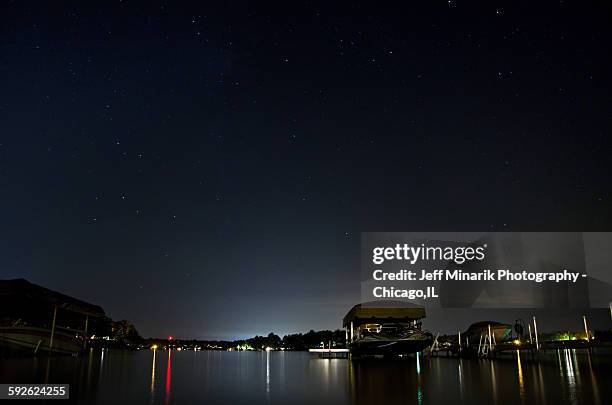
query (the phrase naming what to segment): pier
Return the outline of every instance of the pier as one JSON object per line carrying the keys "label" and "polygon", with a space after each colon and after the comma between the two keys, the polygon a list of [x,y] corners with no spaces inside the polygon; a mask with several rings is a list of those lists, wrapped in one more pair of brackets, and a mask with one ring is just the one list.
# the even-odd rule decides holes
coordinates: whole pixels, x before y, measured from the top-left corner
{"label": "pier", "polygon": [[321,348],[314,349],[309,349],[309,353],[317,354],[321,358],[349,358],[349,349],[339,348],[327,348],[329,349]]}
{"label": "pier", "polygon": [[[513,338],[505,334],[502,340],[499,332],[501,324],[487,324],[486,329],[476,336],[472,332],[472,339],[477,336],[478,344],[471,342],[466,336],[462,341],[462,333],[459,331],[457,340],[453,340],[440,343],[438,333],[430,347],[425,350],[424,354],[436,357],[443,355],[447,357],[473,357],[488,358],[523,352],[529,353],[533,355],[549,350],[576,349],[591,349],[594,345],[593,336],[588,327],[586,316],[582,316],[585,338],[564,340],[550,340],[542,341],[537,331],[537,325],[535,317],[532,318],[533,326],[533,333],[531,322],[528,326],[528,338],[521,333]],[[511,330],[516,329],[519,322]]]}

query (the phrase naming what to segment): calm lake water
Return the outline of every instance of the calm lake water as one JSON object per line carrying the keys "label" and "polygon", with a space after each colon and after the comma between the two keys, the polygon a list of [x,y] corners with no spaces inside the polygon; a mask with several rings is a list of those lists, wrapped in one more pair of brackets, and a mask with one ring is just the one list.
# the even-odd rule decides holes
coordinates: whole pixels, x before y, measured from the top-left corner
{"label": "calm lake water", "polygon": [[71,383],[71,402],[87,404],[282,404],[440,404],[444,403],[533,404],[603,404],[612,403],[612,352],[565,350],[548,352],[535,361],[526,354],[495,360],[440,358],[413,358],[397,360],[372,359],[368,360],[322,359],[300,352],[148,351],[131,352],[111,351],[92,351],[83,357],[0,359],[0,383],[31,383],[47,381],[51,383]]}

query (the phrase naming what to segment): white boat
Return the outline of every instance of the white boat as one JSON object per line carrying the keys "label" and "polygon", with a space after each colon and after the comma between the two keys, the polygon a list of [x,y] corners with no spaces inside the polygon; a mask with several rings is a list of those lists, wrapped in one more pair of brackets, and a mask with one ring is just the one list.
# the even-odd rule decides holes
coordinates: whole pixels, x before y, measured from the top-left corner
{"label": "white boat", "polygon": [[51,347],[51,330],[43,328],[24,326],[16,326],[14,327],[0,327],[0,346],[3,351],[7,351],[12,353],[35,354],[77,354],[83,347],[83,339],[75,333],[70,333],[65,330],[60,330],[56,329],[53,334],[53,342]]}
{"label": "white boat", "polygon": [[24,279],[0,280],[0,355],[12,354],[16,352],[30,354],[72,354],[77,353],[85,347],[90,321],[97,321],[107,319],[101,307],[74,298],[31,283]]}

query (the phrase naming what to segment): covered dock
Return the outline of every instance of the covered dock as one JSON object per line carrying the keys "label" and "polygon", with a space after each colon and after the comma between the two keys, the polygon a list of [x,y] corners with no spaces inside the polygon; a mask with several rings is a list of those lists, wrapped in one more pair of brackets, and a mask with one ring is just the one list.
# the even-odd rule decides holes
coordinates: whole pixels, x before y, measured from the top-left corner
{"label": "covered dock", "polygon": [[394,323],[403,324],[411,324],[415,326],[426,316],[424,307],[404,302],[390,301],[377,301],[358,304],[352,307],[343,319],[343,327],[345,330],[347,342],[351,343],[358,338],[361,330],[369,325]]}
{"label": "covered dock", "polygon": [[23,279],[0,280],[0,348],[2,352],[17,350],[36,354],[42,351],[50,353],[75,353],[85,348],[89,336],[93,330],[100,331],[106,331],[110,326],[110,319],[106,317],[104,311],[101,307],[40,286]]}

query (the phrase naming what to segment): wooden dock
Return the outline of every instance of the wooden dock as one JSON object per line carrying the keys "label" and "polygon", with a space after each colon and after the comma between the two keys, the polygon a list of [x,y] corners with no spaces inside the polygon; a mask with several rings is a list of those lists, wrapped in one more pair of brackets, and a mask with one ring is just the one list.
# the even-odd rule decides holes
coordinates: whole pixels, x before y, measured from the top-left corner
{"label": "wooden dock", "polygon": [[544,353],[550,350],[577,349],[592,349],[594,343],[580,340],[575,341],[550,341],[542,342],[537,345],[535,343],[523,342],[519,343],[513,342],[508,342],[465,346],[451,345],[437,345],[434,341],[434,345],[426,350],[424,354],[436,357],[475,357],[488,358],[501,356],[518,352],[527,352],[535,355],[540,352]]}
{"label": "wooden dock", "polygon": [[317,354],[321,358],[349,358],[349,349],[339,348],[318,348],[316,349],[309,349],[309,353]]}

